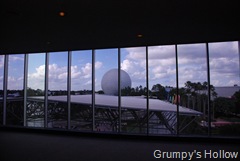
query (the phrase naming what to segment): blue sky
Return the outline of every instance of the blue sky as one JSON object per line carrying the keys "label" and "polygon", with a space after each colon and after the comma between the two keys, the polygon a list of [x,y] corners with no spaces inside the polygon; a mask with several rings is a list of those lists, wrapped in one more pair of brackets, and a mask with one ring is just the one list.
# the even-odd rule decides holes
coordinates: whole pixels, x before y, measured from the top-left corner
{"label": "blue sky", "polygon": [[72,66],[71,71],[72,69],[71,80],[71,88],[74,90],[82,90],[87,89],[85,90],[90,90],[93,88],[91,87],[92,81],[92,51],[90,50],[86,50],[82,51],[76,51],[72,52]]}
{"label": "blue sky", "polygon": [[23,88],[23,82],[24,66],[24,55],[20,54],[21,55],[17,54],[15,55],[11,55],[9,56],[8,71],[9,75],[8,76],[8,89],[18,89],[22,90]]}
{"label": "blue sky", "polygon": [[100,63],[102,65],[100,66],[96,66],[95,69],[95,74],[96,72],[95,79],[95,87],[96,91],[101,90],[101,80],[104,74],[111,69],[116,68],[118,68],[118,50],[116,49],[109,49],[103,50],[104,49],[100,50],[96,50],[95,53],[95,61]]}
{"label": "blue sky", "polygon": [[45,73],[45,58],[46,54],[44,53],[39,53],[35,54],[29,54],[28,67],[28,87],[35,89],[44,89]]}
{"label": "blue sky", "polygon": [[[238,42],[224,42],[220,43],[210,43],[209,46],[210,55],[211,83],[215,86],[232,86],[236,84],[240,85],[239,74],[239,65]],[[166,46],[149,46],[148,50],[149,54],[149,84],[150,88],[155,84],[159,83],[165,86],[176,86],[176,74],[175,45],[168,45]],[[207,81],[206,62],[206,51],[205,44],[189,44],[187,45],[178,45],[178,50],[179,86],[182,87],[186,81],[199,82]],[[121,48],[121,69],[125,70],[130,75],[132,82],[132,88],[141,85],[144,87],[146,86],[146,51],[145,47],[137,47],[133,48]],[[91,90],[92,79],[91,75],[92,67],[92,50],[85,50],[81,51],[72,51],[72,90],[82,90],[86,89]],[[54,53],[50,53],[49,68],[49,90],[66,90],[67,86],[67,52],[58,52]],[[118,68],[118,49],[102,49],[96,51],[95,65],[96,77],[95,75],[96,90],[101,90],[101,80],[104,73],[113,68]],[[29,54],[28,82],[28,86],[35,89],[44,89],[45,59],[45,53]],[[8,89],[23,89],[23,68],[24,56],[20,54],[9,56],[9,78]],[[0,56],[0,88],[2,87],[3,69],[3,65],[4,56]]]}

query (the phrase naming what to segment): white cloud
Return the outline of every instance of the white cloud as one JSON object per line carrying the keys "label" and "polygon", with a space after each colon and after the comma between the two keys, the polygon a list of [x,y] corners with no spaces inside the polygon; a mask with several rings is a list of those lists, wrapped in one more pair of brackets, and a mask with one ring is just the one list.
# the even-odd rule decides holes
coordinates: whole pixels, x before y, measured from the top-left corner
{"label": "white cloud", "polygon": [[124,70],[131,73],[135,72],[137,67],[139,67],[139,62],[126,59],[122,61],[124,62],[121,63],[121,65],[122,70]]}
{"label": "white cloud", "polygon": [[[209,43],[210,56],[211,82],[214,86],[223,86],[236,84],[240,85],[239,70],[239,63],[238,42],[226,42],[224,43]],[[190,45],[179,45],[178,48],[179,86],[184,85],[185,82],[189,80],[195,82],[202,82],[207,80],[206,69],[206,49],[205,44],[192,44]],[[148,63],[149,67],[149,73],[150,83],[156,83],[154,82],[162,83],[165,85],[174,85],[176,73],[175,45],[170,45],[168,46],[153,46],[148,48],[149,56],[148,54],[149,59]],[[125,70],[130,76],[133,82],[138,82],[132,85],[140,84],[144,85],[146,80],[146,47],[138,47],[136,48],[126,48],[127,55],[123,58],[125,58],[121,63],[121,69]],[[82,66],[75,65],[71,67],[72,87],[79,89],[84,87],[82,86],[88,86],[90,89],[92,72],[92,63],[87,63]],[[60,66],[56,64],[49,64],[49,75],[50,87],[56,89],[66,89],[67,77],[67,66]],[[34,73],[29,73],[28,78],[28,83],[31,88],[44,88],[45,70],[45,65],[41,65],[36,68]],[[18,77],[10,76],[8,77],[11,88],[18,88],[22,87],[22,77]],[[8,57],[10,61],[23,61],[24,57],[17,55],[12,55]],[[95,69],[98,70],[103,67],[103,63],[98,60],[95,64]],[[3,68],[4,62],[4,57],[0,56],[0,68]]]}
{"label": "white cloud", "polygon": [[76,65],[75,66],[71,66],[71,78],[73,79],[78,78],[81,74],[81,72]]}
{"label": "white cloud", "polygon": [[225,42],[213,43],[209,43],[210,58],[223,58],[227,56],[229,58],[236,57],[237,54],[238,56],[238,42],[236,41],[234,42]]}
{"label": "white cloud", "polygon": [[221,58],[213,59],[210,61],[210,67],[212,72],[218,72],[222,74],[233,73],[231,74],[235,73],[235,74],[239,72],[239,61],[236,59],[230,59],[226,57],[225,58]]}
{"label": "white cloud", "polygon": [[204,44],[185,44],[183,45],[179,45],[177,46],[178,50],[178,57],[181,58],[191,59],[200,58],[206,58],[206,45]]}
{"label": "white cloud", "polygon": [[85,66],[81,68],[81,69],[83,73],[83,77],[86,78],[90,78],[91,77],[92,69],[92,64],[91,63],[87,63],[86,65],[85,63]]}
{"label": "white cloud", "polygon": [[83,85],[91,85],[92,84],[92,80],[90,80],[88,81]]}
{"label": "white cloud", "polygon": [[22,77],[18,78],[17,78],[13,76],[8,76],[8,87],[7,88],[11,90],[22,90],[23,88],[23,78]]}
{"label": "white cloud", "polygon": [[121,64],[121,69],[127,72],[130,76],[133,82],[135,81],[137,82],[141,81],[145,81],[146,77],[146,70],[144,65],[143,65],[144,63],[140,60],[141,61],[137,61],[125,59]]}
{"label": "white cloud", "polygon": [[176,64],[176,60],[175,57],[171,57],[173,58],[164,59],[158,58],[160,59],[155,58],[157,59],[152,59],[148,61],[149,67],[162,66],[166,66],[164,67],[169,66],[173,66],[175,68]]}
{"label": "white cloud", "polygon": [[43,65],[39,66],[37,69],[36,67],[36,72],[28,75],[29,79],[38,78],[44,78],[45,76],[45,65]]}
{"label": "white cloud", "polygon": [[[79,68],[77,65],[71,66],[72,89],[74,90],[78,90],[84,88],[90,88],[91,83],[92,69],[92,64],[90,63],[86,63],[83,67]],[[67,66],[60,66],[56,64],[49,64],[49,89],[52,90],[66,90],[67,86],[67,77],[68,75]],[[28,86],[34,89],[38,88],[42,89],[44,88],[45,70],[45,65],[41,65],[35,69],[35,72],[28,75]],[[102,66],[102,62],[96,62],[95,65],[96,69],[100,69]]]}
{"label": "white cloud", "polygon": [[175,46],[171,45],[167,46],[153,46],[148,48],[149,57],[148,55],[148,57],[150,61],[153,60],[162,60],[171,59],[174,55],[175,57]]}
{"label": "white cloud", "polygon": [[[155,46],[153,47],[149,47],[149,52],[148,50],[149,56],[148,64],[149,68],[149,72],[150,84],[154,81],[158,82],[159,81],[163,82],[162,79],[168,79],[168,81],[172,80],[172,75],[177,75],[173,72],[175,72],[175,62],[176,60],[174,56],[175,56],[173,51],[172,46],[168,46],[164,47]],[[142,48],[133,48],[127,49],[128,54],[122,62],[121,64],[121,68],[127,72],[130,76],[132,80],[133,84],[133,87],[140,84],[144,86],[146,83],[146,49],[141,47]]]}
{"label": "white cloud", "polygon": [[129,54],[127,55],[127,59],[137,59],[139,60],[146,59],[146,48],[144,47],[137,47],[135,48],[126,48],[126,50]]}
{"label": "white cloud", "polygon": [[[223,43],[210,43],[209,46],[210,56],[211,84],[218,86],[240,84],[239,77],[239,63],[238,42],[225,42]],[[178,56],[179,78],[179,85],[184,87],[184,83],[189,80],[195,82],[202,82],[207,81],[207,71],[206,48],[205,44],[191,44],[187,45],[178,45]],[[167,85],[169,85],[165,83],[170,83],[170,79],[174,82],[176,69],[175,46],[157,46],[149,47],[148,51],[149,53],[149,73],[150,83],[155,81],[159,83],[163,82]],[[146,60],[145,53],[145,48],[128,48],[125,50],[129,53],[122,62],[121,66],[123,70],[127,71],[132,79],[132,81],[136,81],[142,79],[143,84],[144,82],[145,68],[144,68]]]}
{"label": "white cloud", "polygon": [[58,64],[50,64],[49,67],[49,82],[55,82],[55,83],[59,80],[65,81],[66,83],[67,79],[67,67],[65,66],[62,67],[57,65]]}
{"label": "white cloud", "polygon": [[179,68],[179,86],[182,87],[184,86],[185,82],[189,81],[196,82],[202,82],[207,81],[207,72],[206,70],[202,70],[202,68],[203,67],[195,65],[197,66],[184,66]]}
{"label": "white cloud", "polygon": [[98,61],[96,62],[95,63],[95,69],[100,69],[102,67],[103,63]]}
{"label": "white cloud", "polygon": [[150,80],[154,80],[158,79],[169,78],[172,76],[175,76],[176,74],[176,70],[170,66],[168,67],[158,66],[151,69],[153,70],[150,70]]}
{"label": "white cloud", "polygon": [[10,55],[9,57],[9,61],[24,61],[24,59],[23,55],[18,55],[20,56],[16,55]]}

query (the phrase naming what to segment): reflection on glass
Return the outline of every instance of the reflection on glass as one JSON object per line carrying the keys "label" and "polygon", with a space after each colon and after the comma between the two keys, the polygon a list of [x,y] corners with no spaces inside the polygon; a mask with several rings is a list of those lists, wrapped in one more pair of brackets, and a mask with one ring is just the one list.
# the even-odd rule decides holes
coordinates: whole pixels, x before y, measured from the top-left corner
{"label": "reflection on glass", "polygon": [[[146,47],[137,47],[135,48],[121,48],[121,70],[125,72],[121,72],[121,109],[122,107],[121,114],[121,131],[125,133],[134,133],[143,134],[147,132],[147,111],[146,113],[147,106],[147,102],[146,95],[147,97],[146,76]],[[128,81],[128,75],[130,78],[130,84]]]}
{"label": "reflection on glass", "polygon": [[177,107],[173,100],[176,89],[176,64],[175,45],[169,46],[153,46],[148,48],[149,80],[149,110],[149,134],[176,134],[177,130]]}
{"label": "reflection on glass", "polygon": [[92,52],[91,50],[88,50],[84,51],[73,51],[72,54],[72,58],[71,63],[72,61],[71,72],[71,129],[80,130],[88,130],[88,131],[92,130]]}
{"label": "reflection on glass", "polygon": [[212,135],[233,136],[240,136],[240,93],[240,78],[239,72],[240,74],[239,65],[239,46],[238,42],[222,42],[220,43],[209,43],[210,66],[211,82],[214,88],[214,92],[212,92],[211,98],[212,118],[212,124],[211,122],[212,130]]}
{"label": "reflection on glass", "polygon": [[3,87],[4,72],[4,55],[0,55],[0,125],[4,124],[3,123],[3,94],[4,96]]}
{"label": "reflection on glass", "polygon": [[117,132],[118,128],[118,122],[119,118],[118,111],[118,50],[116,49],[106,49],[102,50],[96,50],[95,53],[95,108],[95,129],[96,131],[100,131]]}
{"label": "reflection on glass", "polygon": [[[207,102],[208,98],[207,89],[207,73],[206,44],[189,44],[185,45],[178,45],[178,65],[179,87],[179,106],[180,104],[179,111],[179,134],[194,134],[198,135],[207,134],[207,129],[206,125],[208,113],[207,108],[208,107]],[[187,110],[182,108],[187,107]]]}
{"label": "reflection on glass", "polygon": [[24,105],[23,100],[24,97],[23,92],[23,88],[24,68],[24,56],[23,54],[19,54],[17,55],[9,55],[8,69],[8,73],[7,92],[7,98],[6,117],[6,124],[9,125],[23,125],[23,114],[24,110],[23,105]]}
{"label": "reflection on glass", "polygon": [[67,73],[68,65],[68,52],[51,52],[53,53],[49,53],[49,62],[48,89],[48,127],[51,128],[67,128],[67,118],[68,114],[67,97],[67,81],[68,71]]}
{"label": "reflection on glass", "polygon": [[28,57],[28,70],[27,91],[27,103],[26,112],[27,126],[34,127],[44,127],[44,114],[45,116],[44,109],[44,95],[45,67],[45,55],[44,53],[40,53],[38,54],[29,54]]}

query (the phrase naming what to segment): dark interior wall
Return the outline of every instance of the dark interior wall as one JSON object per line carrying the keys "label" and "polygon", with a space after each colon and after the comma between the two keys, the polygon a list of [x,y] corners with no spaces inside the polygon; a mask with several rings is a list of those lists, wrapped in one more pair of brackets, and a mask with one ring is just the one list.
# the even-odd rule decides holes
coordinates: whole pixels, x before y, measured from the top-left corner
{"label": "dark interior wall", "polygon": [[[133,46],[152,45],[188,43],[208,42],[219,41],[231,41],[240,39],[239,4],[238,0],[224,1],[209,1],[205,0],[197,1],[178,1],[164,0],[158,1],[154,0],[138,1],[127,1],[123,0],[115,1],[106,0],[100,1],[95,0],[85,1],[64,0],[54,1],[43,0],[37,2],[29,0],[17,1],[19,0],[3,0],[0,5],[1,9],[0,17],[1,21],[0,53],[18,53],[31,52],[54,51],[102,48],[123,47]],[[57,14],[62,10],[66,12],[65,16],[61,17]],[[138,39],[137,34],[141,34],[144,36]]]}

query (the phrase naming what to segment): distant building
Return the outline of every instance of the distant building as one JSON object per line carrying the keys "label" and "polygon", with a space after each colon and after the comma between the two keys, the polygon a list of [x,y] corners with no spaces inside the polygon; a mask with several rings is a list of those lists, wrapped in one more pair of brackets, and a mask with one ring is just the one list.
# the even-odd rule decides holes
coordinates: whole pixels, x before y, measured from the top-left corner
{"label": "distant building", "polygon": [[240,90],[240,86],[226,86],[224,87],[215,87],[215,92],[217,93],[217,97],[222,97],[231,98],[235,93],[236,92]]}

